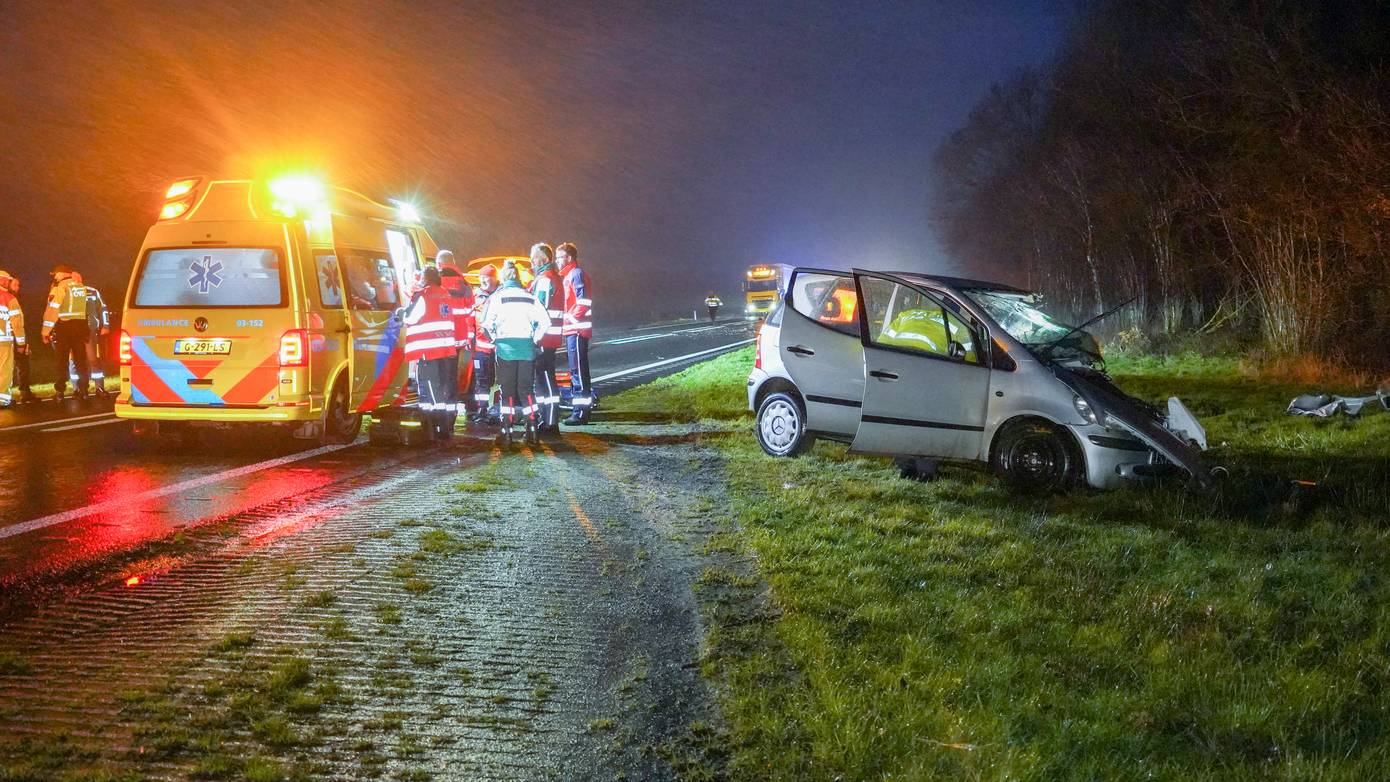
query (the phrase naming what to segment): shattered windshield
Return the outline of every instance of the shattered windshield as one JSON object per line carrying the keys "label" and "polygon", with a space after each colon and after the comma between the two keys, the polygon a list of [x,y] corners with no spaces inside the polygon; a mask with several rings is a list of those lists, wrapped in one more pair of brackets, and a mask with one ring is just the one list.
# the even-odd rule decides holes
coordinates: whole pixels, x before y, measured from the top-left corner
{"label": "shattered windshield", "polygon": [[1031,294],[1000,290],[982,289],[970,289],[965,292],[1015,339],[1025,344],[1040,344],[1059,339],[1068,333],[1072,327],[1057,320],[1042,309],[1041,297]]}
{"label": "shattered windshield", "polygon": [[974,288],[964,292],[987,312],[993,320],[1016,340],[1031,348],[1047,348],[1047,354],[1054,355],[1055,348],[1067,348],[1082,355],[1075,357],[1084,359],[1083,363],[1089,364],[1100,359],[1099,345],[1094,336],[1083,330],[1073,331],[1073,327],[1057,319],[1045,310],[1041,295],[1001,289]]}

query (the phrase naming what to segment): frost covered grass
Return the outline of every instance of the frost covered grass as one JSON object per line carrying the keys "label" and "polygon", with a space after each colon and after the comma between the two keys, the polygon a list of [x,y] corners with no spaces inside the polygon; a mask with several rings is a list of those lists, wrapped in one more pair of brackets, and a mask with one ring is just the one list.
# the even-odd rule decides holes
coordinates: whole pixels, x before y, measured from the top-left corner
{"label": "frost covered grass", "polygon": [[[1124,388],[1156,402],[1176,392],[1203,420],[1233,478],[1211,494],[1172,485],[1038,499],[1012,498],[990,475],[955,469],[931,484],[903,480],[886,460],[849,456],[842,445],[822,444],[800,460],[767,458],[752,437],[742,391],[752,352],[743,350],[605,402],[614,411],[675,409],[674,420],[714,419],[731,425],[706,439],[724,452],[733,501],[720,546],[744,552],[769,589],[714,568],[700,581],[710,639],[704,670],[719,683],[738,776],[761,779],[976,778],[1075,779],[1378,778],[1390,764],[1390,538],[1387,528],[1390,413],[1328,423],[1287,417],[1283,408],[1302,388],[1241,373],[1235,362],[1196,358],[1118,360],[1111,368]],[[1288,493],[1287,477],[1321,481],[1319,488]]]}

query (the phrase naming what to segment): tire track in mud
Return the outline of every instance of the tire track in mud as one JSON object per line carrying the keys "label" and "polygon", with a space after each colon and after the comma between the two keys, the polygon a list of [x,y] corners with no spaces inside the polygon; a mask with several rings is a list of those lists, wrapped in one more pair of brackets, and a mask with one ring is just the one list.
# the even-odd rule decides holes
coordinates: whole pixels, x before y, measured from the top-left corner
{"label": "tire track in mud", "polygon": [[[486,454],[472,441],[340,486],[239,514],[203,534],[222,543],[194,555],[154,563],[134,587],[118,583],[67,598],[14,621],[0,634],[0,765],[55,758],[53,768],[105,768],[176,780],[216,767],[206,736],[217,735],[216,758],[263,756],[309,778],[512,779],[613,777],[668,779],[702,753],[689,740],[692,726],[717,722],[712,699],[695,666],[701,629],[691,586],[699,565],[679,536],[704,524],[688,512],[697,489],[663,490],[661,476],[690,468],[684,449],[605,442],[600,436],[570,435],[535,449]],[[237,683],[283,666],[300,660],[316,686],[332,694],[308,713],[277,712],[258,721],[237,717]],[[279,718],[295,741],[274,743],[263,727]]]}

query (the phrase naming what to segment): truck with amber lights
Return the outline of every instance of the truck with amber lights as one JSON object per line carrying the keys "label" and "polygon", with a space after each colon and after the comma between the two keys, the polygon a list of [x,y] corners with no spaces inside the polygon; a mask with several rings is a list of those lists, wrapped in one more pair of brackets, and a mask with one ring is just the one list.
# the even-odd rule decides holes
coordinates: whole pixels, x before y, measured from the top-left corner
{"label": "truck with amber lights", "polygon": [[296,437],[346,443],[358,435],[365,415],[390,423],[388,435],[397,435],[403,407],[413,401],[398,312],[425,261],[439,250],[408,205],[388,205],[308,176],[288,176],[267,181],[190,177],[173,183],[137,257],[129,286],[119,346],[121,385],[115,408],[118,417],[135,420],[137,435],[190,426],[277,425],[291,429]]}
{"label": "truck with amber lights", "polygon": [[766,263],[752,265],[747,269],[743,286],[745,294],[745,308],[744,315],[746,319],[755,320],[765,318],[780,298],[790,267],[784,264]]}

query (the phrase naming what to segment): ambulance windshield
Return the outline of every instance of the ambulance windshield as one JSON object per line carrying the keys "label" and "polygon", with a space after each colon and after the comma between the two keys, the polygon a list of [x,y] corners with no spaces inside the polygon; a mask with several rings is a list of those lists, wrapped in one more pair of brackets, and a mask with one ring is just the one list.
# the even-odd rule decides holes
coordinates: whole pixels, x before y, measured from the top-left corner
{"label": "ambulance windshield", "polygon": [[148,252],[135,288],[133,307],[251,307],[280,306],[284,304],[282,260],[277,250],[266,248],[242,248],[211,247],[207,248],[159,249]]}

